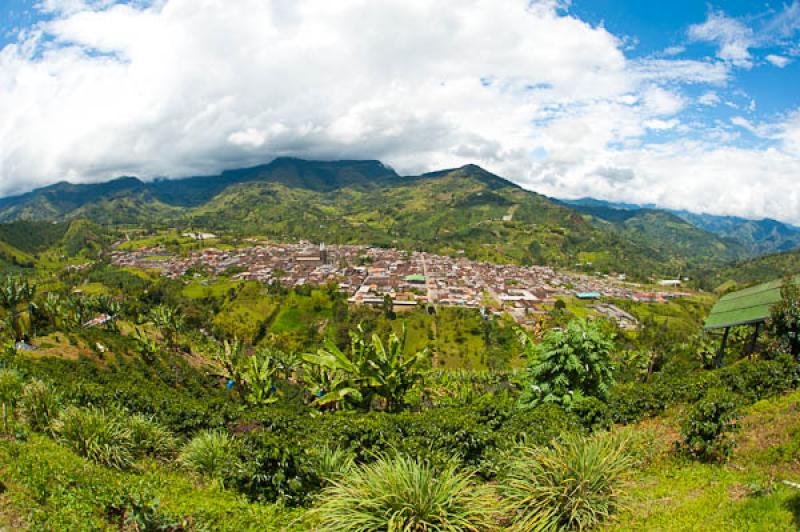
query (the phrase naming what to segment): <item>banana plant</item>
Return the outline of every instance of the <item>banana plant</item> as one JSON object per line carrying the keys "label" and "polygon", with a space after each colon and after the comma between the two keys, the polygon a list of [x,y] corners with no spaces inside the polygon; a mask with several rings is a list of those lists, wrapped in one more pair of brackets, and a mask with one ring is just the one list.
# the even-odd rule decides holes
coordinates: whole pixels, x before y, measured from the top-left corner
{"label": "banana plant", "polygon": [[405,355],[406,332],[404,327],[400,336],[392,333],[385,344],[376,333],[368,341],[365,337],[360,325],[356,332],[351,335],[351,344],[348,353],[343,352],[330,340],[326,341],[323,348],[315,354],[308,354],[303,357],[308,366],[309,374],[325,376],[328,389],[320,388],[319,383],[315,383],[311,390],[316,396],[314,403],[319,406],[334,402],[365,409],[370,409],[378,398],[387,410],[394,411],[400,407],[405,393],[422,379],[424,364],[429,356],[426,348],[411,355]]}
{"label": "banana plant", "polygon": [[276,366],[272,364],[269,358],[257,355],[251,355],[245,368],[241,375],[246,392],[245,401],[251,405],[262,406],[274,403],[278,400],[279,396],[275,381],[275,377],[277,370]]}
{"label": "banana plant", "polygon": [[0,307],[6,310],[7,316],[5,323],[6,327],[13,335],[15,340],[22,340],[25,336],[30,326],[33,307],[32,301],[36,291],[36,286],[28,282],[28,280],[23,278],[7,275],[0,284]]}
{"label": "banana plant", "polygon": [[168,345],[173,348],[177,346],[177,335],[184,330],[184,318],[176,308],[163,304],[161,304],[151,309],[149,317],[152,322],[161,332]]}

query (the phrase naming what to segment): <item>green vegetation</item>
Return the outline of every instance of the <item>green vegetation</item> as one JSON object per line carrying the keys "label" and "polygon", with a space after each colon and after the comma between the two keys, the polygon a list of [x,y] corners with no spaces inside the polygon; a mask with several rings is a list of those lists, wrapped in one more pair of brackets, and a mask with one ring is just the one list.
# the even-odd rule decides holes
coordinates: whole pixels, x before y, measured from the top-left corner
{"label": "green vegetation", "polygon": [[[687,529],[700,518],[713,529],[794,529],[798,521],[797,496],[780,480],[799,480],[800,443],[798,422],[797,293],[788,286],[756,351],[743,353],[746,336],[735,331],[726,358],[713,361],[715,341],[699,332],[714,296],[702,293],[664,303],[609,301],[639,318],[638,328],[620,329],[585,302],[567,296],[546,307],[536,323],[521,330],[512,319],[460,308],[374,308],[350,305],[335,285],[289,287],[238,280],[231,271],[213,279],[200,267],[178,280],[110,266],[103,252],[120,234],[74,219],[30,241],[34,268],[19,268],[0,283],[3,328],[0,355],[0,526],[36,530],[296,530],[319,529],[400,530],[486,530]],[[401,181],[388,170],[341,165],[321,180],[318,168],[296,173],[296,164],[280,163],[280,179],[269,172],[254,186],[247,176],[232,176],[229,188],[191,189],[180,205],[164,206],[169,216],[198,215],[196,227],[210,227],[200,217],[233,208],[216,202],[245,198],[256,188],[308,203],[302,217],[304,231],[336,232],[345,242],[352,227],[363,227],[363,236],[444,250],[524,263],[557,241],[554,262],[617,260],[614,253],[584,248],[584,238],[607,230],[578,217],[561,226],[562,210],[531,212],[538,199],[472,167]],[[129,228],[132,245],[148,242],[188,253],[197,243],[179,238],[183,229]],[[300,218],[275,213],[273,237],[300,234]],[[241,226],[259,227],[272,213],[241,211]],[[119,190],[139,189],[141,202],[126,205],[134,211],[152,199],[143,184],[118,183]],[[69,209],[99,212],[123,200],[118,197]],[[516,238],[522,230],[543,246],[520,252]],[[328,193],[351,198],[345,213],[339,203],[325,203]],[[434,214],[415,186],[445,206]],[[230,228],[214,245],[239,245]],[[368,211],[365,198],[399,210]],[[377,186],[362,182],[363,172],[375,171]],[[13,236],[37,223],[20,222],[8,234]],[[159,184],[164,205],[174,190]],[[475,229],[475,235],[457,234],[458,227]],[[80,202],[69,194],[57,205]],[[497,222],[512,211],[513,221]]]}
{"label": "green vegetation", "polygon": [[480,531],[494,528],[499,511],[496,497],[489,486],[475,485],[473,475],[467,472],[460,472],[453,464],[437,472],[432,466],[401,456],[390,458],[382,458],[373,463],[349,471],[346,476],[334,481],[320,496],[321,503],[311,512],[311,522],[325,530],[351,530],[364,532],[378,530],[397,532],[411,530],[450,531],[455,530]]}

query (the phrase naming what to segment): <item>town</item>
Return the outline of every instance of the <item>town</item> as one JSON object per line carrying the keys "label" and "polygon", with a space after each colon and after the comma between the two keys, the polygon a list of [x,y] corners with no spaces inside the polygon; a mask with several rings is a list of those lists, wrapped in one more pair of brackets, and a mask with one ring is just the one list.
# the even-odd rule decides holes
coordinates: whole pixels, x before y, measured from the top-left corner
{"label": "town", "polygon": [[[336,284],[353,304],[382,305],[388,300],[397,308],[417,306],[457,306],[481,309],[485,312],[508,313],[521,323],[530,322],[558,297],[574,297],[581,300],[622,299],[643,302],[661,302],[688,294],[674,291],[646,291],[640,286],[617,277],[559,272],[547,266],[523,266],[478,262],[464,258],[359,245],[317,245],[306,241],[290,244],[250,241],[247,246],[228,249],[209,248],[182,256],[168,252],[162,247],[145,248],[134,251],[113,250],[111,260],[114,265],[158,271],[162,275],[172,278],[228,275],[232,278],[270,283],[276,282],[288,286]],[[612,304],[596,302],[592,308],[625,326],[633,326],[636,322],[632,316]]]}

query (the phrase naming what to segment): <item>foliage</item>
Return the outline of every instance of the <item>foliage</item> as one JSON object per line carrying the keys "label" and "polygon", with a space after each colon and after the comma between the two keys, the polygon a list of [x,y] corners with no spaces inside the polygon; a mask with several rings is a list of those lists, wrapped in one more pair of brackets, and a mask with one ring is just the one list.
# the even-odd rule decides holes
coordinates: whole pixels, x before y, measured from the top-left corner
{"label": "foliage", "polygon": [[772,307],[768,328],[769,333],[778,340],[781,348],[796,358],[800,358],[800,286],[790,280],[786,280],[781,288],[781,301]]}
{"label": "foliage", "polygon": [[618,510],[622,484],[625,474],[634,462],[627,452],[625,439],[617,437],[613,433],[590,436],[570,436],[554,441],[550,447],[525,447],[518,458],[512,463],[506,476],[501,483],[501,490],[512,508],[514,528],[521,531],[546,530],[585,530],[594,528]]}
{"label": "foliage", "polygon": [[334,405],[353,406],[363,409],[371,409],[375,400],[379,400],[387,411],[397,411],[402,407],[404,395],[423,377],[423,367],[427,359],[427,349],[409,355],[405,354],[406,331],[404,326],[400,336],[392,333],[385,344],[377,334],[373,334],[369,340],[365,339],[363,330],[360,326],[352,335],[350,349],[345,353],[330,340],[316,353],[303,356],[308,368],[310,389],[318,406]]}
{"label": "foliage", "polygon": [[385,530],[398,532],[423,530],[436,531],[469,530],[474,531],[492,529],[498,516],[497,499],[491,488],[485,485],[475,485],[473,475],[468,472],[460,472],[452,465],[439,471],[427,464],[402,456],[382,458],[371,464],[361,466],[351,471],[347,476],[335,480],[321,493],[318,506],[310,513],[317,527],[327,530],[343,530],[364,531]]}
{"label": "foliage", "polygon": [[140,413],[136,413],[127,417],[124,423],[127,429],[130,433],[130,437],[134,453],[139,456],[143,456],[162,457],[171,454],[175,448],[175,443],[174,438],[171,432],[162,426],[151,417]]}
{"label": "foliage", "polygon": [[25,385],[22,391],[19,403],[19,410],[26,422],[32,430],[41,432],[49,429],[51,424],[58,416],[60,411],[61,403],[60,397],[53,387],[37,379]]}
{"label": "foliage", "polygon": [[32,303],[36,290],[36,285],[31,283],[25,278],[8,275],[0,281],[0,307],[7,311],[6,328],[12,333],[15,340],[22,340],[27,335],[31,320]]}
{"label": "foliage", "polygon": [[223,483],[239,474],[242,468],[240,457],[241,449],[239,443],[225,432],[219,430],[202,432],[190,440],[183,448],[179,456],[179,462],[189,470]]}
{"label": "foliage", "polygon": [[553,402],[567,405],[581,397],[588,396],[598,397],[602,399],[606,397],[613,382],[613,367],[611,357],[613,346],[613,337],[598,324],[580,319],[570,321],[565,330],[551,330],[545,334],[541,343],[537,344],[524,332],[520,331],[520,337],[525,347],[528,364],[528,378],[520,402],[524,405]]}
{"label": "foliage", "polygon": [[177,336],[184,328],[184,319],[179,310],[168,305],[160,304],[150,310],[149,317],[155,326],[159,329],[170,347],[175,347]]}
{"label": "foliage", "polygon": [[131,430],[116,416],[96,408],[89,408],[67,407],[53,424],[52,430],[58,440],[70,448],[78,454],[98,463],[119,469],[127,469],[132,465],[134,457],[134,450]]}
{"label": "foliage", "polygon": [[682,424],[681,430],[683,449],[689,454],[703,461],[725,461],[731,456],[735,443],[730,434],[737,429],[738,407],[740,400],[737,396],[725,390],[716,388],[708,391],[704,398],[692,405]]}

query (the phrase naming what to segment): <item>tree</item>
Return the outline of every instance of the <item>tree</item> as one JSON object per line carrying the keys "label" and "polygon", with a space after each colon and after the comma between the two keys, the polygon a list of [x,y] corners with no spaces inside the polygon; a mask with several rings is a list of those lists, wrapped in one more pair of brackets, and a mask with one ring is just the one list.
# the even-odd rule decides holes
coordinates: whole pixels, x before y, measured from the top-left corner
{"label": "tree", "polygon": [[770,319],[768,323],[768,330],[772,337],[778,341],[781,349],[789,351],[795,358],[800,357],[800,288],[794,281],[786,280],[781,289],[781,301],[772,307]]}
{"label": "tree", "polygon": [[613,382],[613,365],[612,361],[613,335],[596,322],[589,322],[583,319],[573,319],[564,330],[552,330],[545,333],[541,343],[535,345],[528,334],[520,330],[519,334],[528,363],[526,387],[520,399],[521,404],[526,406],[543,402],[567,405],[584,396],[591,396],[603,399],[607,396],[610,387]]}

